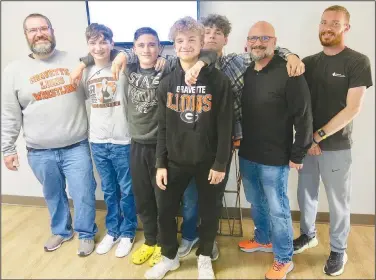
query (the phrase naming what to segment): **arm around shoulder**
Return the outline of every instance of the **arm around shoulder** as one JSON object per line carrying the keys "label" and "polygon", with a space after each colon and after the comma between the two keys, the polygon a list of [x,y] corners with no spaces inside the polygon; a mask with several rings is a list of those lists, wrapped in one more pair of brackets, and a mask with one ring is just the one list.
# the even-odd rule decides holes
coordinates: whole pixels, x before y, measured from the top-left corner
{"label": "arm around shoulder", "polygon": [[217,87],[216,89],[221,98],[218,104],[219,106],[216,122],[217,121],[216,127],[217,125],[218,140],[216,158],[212,170],[224,172],[230,156],[231,150],[230,152],[231,147],[233,122],[234,113],[233,115],[233,95],[231,90],[231,86],[229,78],[222,73],[220,71],[216,80]]}

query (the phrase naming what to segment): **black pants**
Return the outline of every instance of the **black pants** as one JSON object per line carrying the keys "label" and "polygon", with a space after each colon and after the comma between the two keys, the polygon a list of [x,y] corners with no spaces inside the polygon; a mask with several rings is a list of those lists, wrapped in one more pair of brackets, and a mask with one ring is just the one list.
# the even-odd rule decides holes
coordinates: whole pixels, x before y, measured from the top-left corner
{"label": "black pants", "polygon": [[131,168],[132,184],[136,207],[137,212],[143,225],[145,240],[145,244],[151,246],[158,244],[158,224],[157,220],[158,212],[157,208],[158,192],[155,191],[159,189],[156,183],[156,173],[155,164],[156,160],[155,156],[156,152],[156,144],[141,144],[132,140],[131,147]]}
{"label": "black pants", "polygon": [[[225,176],[222,182],[216,185],[216,202],[218,218],[218,224],[219,222],[219,218],[221,217],[221,213],[223,206],[223,199],[225,192],[225,191],[229,177],[230,170],[233,156],[233,152],[231,151],[229,160],[226,167],[226,171]],[[196,251],[196,256],[199,256],[200,254],[205,255],[202,251],[202,248],[199,247]],[[202,229],[200,224],[199,231],[199,233]],[[213,257],[211,254],[209,256]],[[218,231],[218,228],[215,230]]]}
{"label": "black pants", "polygon": [[218,185],[210,185],[208,177],[212,162],[191,166],[182,166],[170,162],[168,168],[168,180],[166,190],[158,190],[159,194],[159,217],[160,239],[162,250],[162,254],[168,258],[172,259],[176,256],[178,248],[177,235],[177,227],[175,218],[178,212],[182,196],[190,181],[194,176],[198,192],[199,214],[201,219],[200,232],[199,230],[200,244],[198,251],[203,255],[210,256],[212,251],[214,241],[218,228],[218,222],[220,209],[218,202],[220,196],[221,190]]}
{"label": "black pants", "polygon": [[222,182],[219,184],[218,185],[219,190],[218,203],[219,204],[218,207],[222,208],[223,206],[223,200],[224,194],[227,184],[229,177],[230,170],[233,156],[233,152],[231,149],[230,156],[230,157],[226,167],[226,171],[225,176]]}

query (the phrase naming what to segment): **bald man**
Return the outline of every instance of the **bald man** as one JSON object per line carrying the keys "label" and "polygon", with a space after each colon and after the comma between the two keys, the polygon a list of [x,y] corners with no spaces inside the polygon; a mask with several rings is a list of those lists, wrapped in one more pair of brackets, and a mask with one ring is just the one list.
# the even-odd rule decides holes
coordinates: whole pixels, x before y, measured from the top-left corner
{"label": "bald man", "polygon": [[[244,77],[245,84],[243,90],[241,105],[243,113],[242,123],[243,131],[243,138],[239,150],[240,169],[247,201],[251,203],[251,213],[255,226],[255,235],[253,239],[240,242],[239,246],[242,251],[249,252],[274,252],[274,263],[265,276],[266,279],[285,279],[287,274],[294,268],[292,259],[293,251],[293,236],[292,223],[287,192],[289,169],[293,168],[298,170],[302,168],[302,161],[312,142],[312,117],[309,88],[303,76],[289,77],[286,71],[286,61],[273,53],[277,40],[272,24],[265,22],[257,22],[249,31],[247,39],[247,48],[254,62],[248,67]],[[294,127],[296,132],[293,142],[293,131]]]}

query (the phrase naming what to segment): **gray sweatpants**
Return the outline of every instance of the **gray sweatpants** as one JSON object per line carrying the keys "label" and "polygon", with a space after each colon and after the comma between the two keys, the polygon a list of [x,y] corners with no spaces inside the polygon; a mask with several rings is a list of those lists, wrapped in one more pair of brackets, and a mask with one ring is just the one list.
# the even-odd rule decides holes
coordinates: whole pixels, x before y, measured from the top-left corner
{"label": "gray sweatpants", "polygon": [[300,232],[312,237],[316,235],[315,223],[317,211],[320,179],[320,174],[325,188],[329,206],[330,222],[330,243],[332,251],[341,253],[345,251],[347,247],[347,240],[350,229],[350,203],[351,181],[351,149],[346,150],[332,151],[322,151],[322,154],[318,156],[311,156],[307,155],[303,161],[303,168],[299,171],[298,188],[298,202],[301,214],[300,225]]}

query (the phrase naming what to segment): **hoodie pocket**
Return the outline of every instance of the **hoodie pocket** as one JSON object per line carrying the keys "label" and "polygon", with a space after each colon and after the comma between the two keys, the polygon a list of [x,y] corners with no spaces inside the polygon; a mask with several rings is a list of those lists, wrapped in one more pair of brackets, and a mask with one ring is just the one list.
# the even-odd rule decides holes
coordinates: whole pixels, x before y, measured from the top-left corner
{"label": "hoodie pocket", "polygon": [[173,134],[171,138],[171,143],[167,143],[168,147],[171,147],[168,152],[170,159],[178,163],[185,164],[196,164],[205,160],[210,154],[211,149],[208,138],[206,134],[200,133],[193,131],[188,132],[184,132],[177,134]]}

